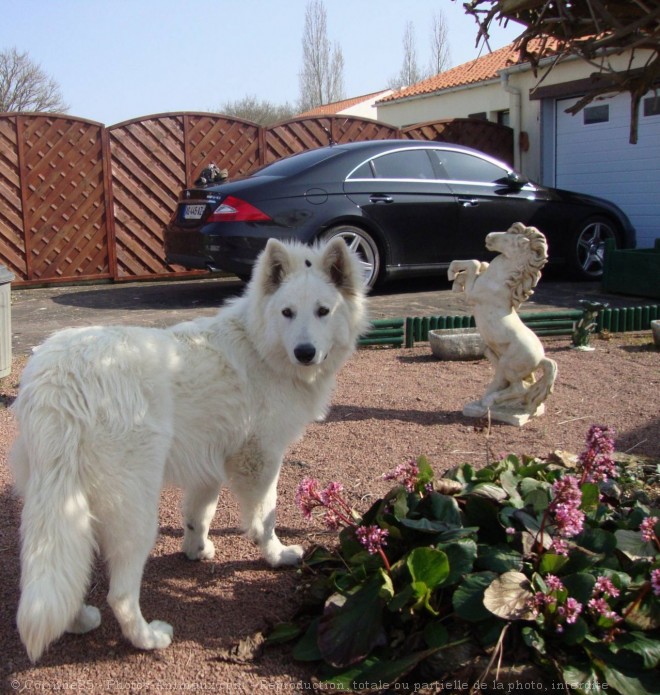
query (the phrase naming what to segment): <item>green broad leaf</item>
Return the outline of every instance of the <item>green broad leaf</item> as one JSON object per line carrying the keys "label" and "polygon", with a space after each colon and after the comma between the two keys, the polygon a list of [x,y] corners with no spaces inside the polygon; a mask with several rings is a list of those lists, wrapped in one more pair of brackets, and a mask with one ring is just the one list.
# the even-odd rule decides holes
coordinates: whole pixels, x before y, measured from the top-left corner
{"label": "green broad leaf", "polygon": [[449,642],[449,633],[446,627],[439,621],[432,621],[427,623],[423,631],[424,639],[429,648],[441,648]]}
{"label": "green broad leaf", "polygon": [[562,581],[570,597],[574,598],[585,606],[591,597],[593,592],[593,588],[595,584],[595,577],[591,574],[583,572],[573,574],[562,577]]}
{"label": "green broad leaf", "polygon": [[417,478],[417,482],[416,486],[419,491],[423,490],[427,484],[432,482],[434,479],[434,472],[427,458],[423,455],[417,458],[417,464],[419,471]]}
{"label": "green broad leaf", "polygon": [[542,635],[539,631],[532,627],[527,626],[522,628],[521,632],[523,640],[528,647],[536,651],[544,657],[546,654],[546,644]]}
{"label": "green broad leaf", "polygon": [[491,617],[491,612],[483,605],[484,592],[498,575],[490,571],[484,571],[471,574],[464,579],[454,592],[452,596],[452,602],[455,612],[462,618],[471,622],[477,622],[481,620],[485,620]]}
{"label": "green broad leaf", "polygon": [[450,542],[437,544],[436,548],[444,552],[448,558],[449,566],[449,574],[444,583],[447,586],[452,585],[459,582],[462,577],[472,572],[474,563],[477,556],[477,545],[475,541],[469,538],[464,538]]}
{"label": "green broad leaf", "polygon": [[479,527],[466,527],[462,528],[454,528],[442,532],[437,535],[435,540],[436,544],[449,542],[473,536],[479,531]]}
{"label": "green broad leaf", "polygon": [[580,509],[589,515],[594,513],[598,508],[600,497],[600,493],[598,485],[594,483],[585,483],[581,485],[582,500],[581,500]]}
{"label": "green broad leaf", "polygon": [[597,659],[593,659],[593,662],[596,667],[603,675],[610,689],[622,695],[647,695],[660,692],[660,679],[658,679],[656,674],[650,674],[642,672],[623,672],[611,666],[606,660]]}
{"label": "green broad leaf", "polygon": [[571,688],[570,692],[583,693],[600,693],[603,684],[599,676],[593,668],[590,663],[578,665],[572,659],[571,663],[564,666],[561,671],[564,682]]}
{"label": "green broad leaf", "polygon": [[405,519],[409,511],[408,502],[408,494],[404,488],[400,488],[395,497],[392,504],[392,512],[395,518],[400,521],[400,520]]}
{"label": "green broad leaf", "polygon": [[544,512],[548,507],[550,500],[550,495],[546,490],[539,488],[531,489],[524,495],[523,500],[524,506],[532,508],[533,511],[538,514]]}
{"label": "green broad leaf", "polygon": [[523,505],[523,500],[518,490],[518,484],[521,480],[515,472],[508,470],[500,474],[500,484],[509,497],[508,503],[517,508],[521,508]]}
{"label": "green broad leaf", "polygon": [[585,637],[587,637],[589,630],[588,626],[585,620],[580,615],[574,623],[564,625],[564,629],[562,635],[562,641],[569,646],[579,644],[584,641]]}
{"label": "green broad leaf", "polygon": [[396,613],[400,611],[407,605],[412,602],[415,597],[415,593],[411,584],[406,584],[400,592],[396,593],[389,603],[387,605],[388,610],[393,613]]}
{"label": "green broad leaf", "polygon": [[479,540],[488,543],[497,543],[506,541],[506,534],[503,527],[509,525],[500,523],[499,514],[499,509],[496,503],[476,496],[468,496],[465,501],[465,505],[463,510],[467,524],[471,526],[475,526],[479,528]]}
{"label": "green broad leaf", "polygon": [[649,631],[660,628],[660,602],[657,600],[646,600],[635,604],[626,608],[625,615],[625,620],[626,624],[639,630]]}
{"label": "green broad leaf", "polygon": [[650,559],[654,557],[656,553],[656,549],[653,543],[645,542],[642,538],[641,532],[622,529],[618,529],[615,533],[617,544],[617,548],[633,561],[643,559]]}
{"label": "green broad leaf", "polygon": [[430,519],[443,522],[451,526],[462,527],[462,521],[459,508],[455,498],[435,492],[432,492],[427,495],[422,503],[418,507],[417,512]]}
{"label": "green broad leaf", "polygon": [[551,553],[544,553],[541,557],[539,565],[539,571],[543,574],[557,574],[569,561],[568,557]]}
{"label": "green broad leaf", "polygon": [[444,476],[454,480],[455,480],[463,484],[470,484],[474,479],[476,474],[473,467],[469,464],[464,464],[449,471]]}
{"label": "green broad leaf", "polygon": [[294,623],[288,622],[275,624],[265,638],[265,645],[276,645],[285,643],[293,640],[300,636],[302,632],[302,630],[300,626]]}
{"label": "green broad leaf", "polygon": [[450,527],[444,522],[430,520],[425,518],[419,519],[403,519],[399,522],[403,527],[427,534],[437,534],[441,532],[449,530]]}
{"label": "green broad leaf", "polygon": [[315,618],[311,623],[305,633],[293,648],[292,655],[295,660],[305,662],[319,661],[323,658],[318,645],[318,630],[320,618]]}
{"label": "green broad leaf", "polygon": [[363,659],[377,646],[385,643],[386,637],[383,626],[382,614],[385,603],[380,595],[383,587],[381,576],[375,575],[372,579],[353,594],[347,597],[336,593],[328,599],[318,627],[318,645],[323,659],[331,665],[340,668],[349,666]]}
{"label": "green broad leaf", "polygon": [[475,479],[480,482],[491,482],[495,481],[496,475],[495,471],[490,467],[486,467],[476,472]]}
{"label": "green broad leaf", "polygon": [[660,666],[660,640],[647,636],[646,633],[633,631],[626,634],[618,638],[616,642],[611,648],[614,651],[626,651],[633,652],[642,657],[643,663],[645,669],[653,669]]}
{"label": "green broad leaf", "polygon": [[492,613],[498,617],[508,621],[517,620],[531,620],[535,617],[530,607],[530,600],[534,597],[529,579],[523,573],[516,571],[508,571],[493,580],[484,592],[483,605]]}
{"label": "green broad leaf", "polygon": [[443,551],[427,547],[419,547],[411,551],[407,559],[407,566],[410,572],[413,582],[423,582],[432,591],[436,588],[444,583],[449,575],[449,563],[447,555]]}
{"label": "green broad leaf", "polygon": [[439,615],[438,611],[431,605],[432,591],[424,582],[419,581],[411,583],[413,590],[417,599],[416,603],[412,606],[412,610],[414,611],[421,608],[425,608],[430,613],[435,616]]}
{"label": "green broad leaf", "polygon": [[333,677],[322,680],[323,685],[330,686],[322,690],[337,691],[354,691],[359,687],[361,692],[382,692],[385,683],[392,686],[423,661],[438,650],[434,648],[413,653],[395,660],[390,660],[373,657],[366,660],[361,664]]}
{"label": "green broad leaf", "polygon": [[491,570],[500,574],[512,570],[518,570],[522,569],[522,556],[519,552],[504,544],[495,545],[479,544],[478,549],[478,556],[475,562],[476,568],[482,570]]}
{"label": "green broad leaf", "polygon": [[471,485],[468,489],[468,495],[474,495],[500,502],[505,500],[508,496],[505,490],[501,486],[494,483],[487,482]]}

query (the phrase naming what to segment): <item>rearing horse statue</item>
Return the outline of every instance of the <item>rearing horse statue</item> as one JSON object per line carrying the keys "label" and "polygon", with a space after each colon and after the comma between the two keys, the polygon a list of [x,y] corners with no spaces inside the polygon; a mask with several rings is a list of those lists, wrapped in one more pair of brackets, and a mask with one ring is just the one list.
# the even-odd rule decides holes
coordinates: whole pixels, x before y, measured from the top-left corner
{"label": "rearing horse statue", "polygon": [[[530,417],[544,413],[544,401],[552,391],[557,373],[557,364],[546,356],[541,342],[534,332],[523,323],[517,312],[519,305],[531,295],[541,276],[541,269],[548,261],[546,238],[540,231],[516,222],[507,232],[491,232],[486,237],[486,249],[499,253],[490,264],[476,260],[455,260],[449,265],[448,276],[454,291],[462,291],[471,306],[477,327],[486,345],[486,355],[496,371],[481,400],[467,405],[463,411],[465,415],[482,416],[490,411],[493,418],[521,426]],[[539,379],[534,375],[539,369],[543,371]]]}

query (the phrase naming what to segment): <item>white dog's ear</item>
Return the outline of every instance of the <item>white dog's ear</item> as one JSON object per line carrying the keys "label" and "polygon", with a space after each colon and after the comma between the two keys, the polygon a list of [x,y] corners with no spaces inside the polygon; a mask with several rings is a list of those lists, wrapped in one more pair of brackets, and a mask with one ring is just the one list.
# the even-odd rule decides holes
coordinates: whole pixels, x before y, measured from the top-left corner
{"label": "white dog's ear", "polygon": [[270,294],[274,293],[280,286],[287,275],[290,271],[290,257],[287,247],[282,243],[276,239],[270,238],[267,243],[261,260],[262,280],[262,286],[265,293]]}
{"label": "white dog's ear", "polygon": [[322,267],[328,275],[335,286],[341,291],[347,294],[359,294],[362,282],[357,262],[352,256],[344,240],[340,238],[335,238],[328,243],[323,253],[322,262]]}

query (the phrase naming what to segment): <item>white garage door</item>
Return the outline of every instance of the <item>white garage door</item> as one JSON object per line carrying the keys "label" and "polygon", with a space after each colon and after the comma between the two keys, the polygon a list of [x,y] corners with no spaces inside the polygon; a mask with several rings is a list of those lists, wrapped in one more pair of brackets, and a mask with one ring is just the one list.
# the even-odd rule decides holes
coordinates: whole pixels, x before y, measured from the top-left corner
{"label": "white garage door", "polygon": [[642,101],[640,111],[638,144],[629,145],[630,101],[628,94],[621,94],[594,102],[574,116],[565,113],[565,109],[576,103],[577,99],[559,100],[556,104],[556,158],[555,167],[557,187],[591,194],[606,198],[617,204],[626,212],[637,232],[638,247],[653,246],[655,238],[660,238],[660,91],[657,97],[651,92]]}

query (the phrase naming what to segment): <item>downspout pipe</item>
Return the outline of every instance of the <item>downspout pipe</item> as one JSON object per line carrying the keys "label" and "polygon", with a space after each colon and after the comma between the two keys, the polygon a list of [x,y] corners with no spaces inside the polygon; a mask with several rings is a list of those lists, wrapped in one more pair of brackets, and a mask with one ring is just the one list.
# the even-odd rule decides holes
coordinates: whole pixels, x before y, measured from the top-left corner
{"label": "downspout pipe", "polygon": [[511,126],[513,130],[514,146],[514,167],[517,171],[521,171],[521,90],[510,85],[509,80],[509,74],[504,71],[500,73],[500,80],[503,88],[510,96],[509,102],[511,107],[509,108],[510,114]]}

